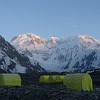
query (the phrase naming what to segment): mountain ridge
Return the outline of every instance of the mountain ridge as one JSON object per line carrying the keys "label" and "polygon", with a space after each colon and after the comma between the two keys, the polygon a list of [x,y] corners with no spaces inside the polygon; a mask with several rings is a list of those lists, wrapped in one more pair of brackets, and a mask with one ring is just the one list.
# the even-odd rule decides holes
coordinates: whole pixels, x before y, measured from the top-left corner
{"label": "mountain ridge", "polygon": [[26,56],[20,53],[8,42],[1,36],[0,37],[0,69],[1,69],[8,73],[10,72],[15,73],[25,73],[34,71],[41,70],[42,72],[42,68],[40,66],[40,69],[38,65],[36,69],[36,66],[33,66],[30,62],[29,58]]}
{"label": "mountain ridge", "polygon": [[[52,37],[48,39],[41,38],[41,37],[31,33],[32,34],[28,34],[20,35],[20,39],[18,36],[17,38],[12,40],[11,43],[19,52],[25,54],[30,60],[32,64],[40,63],[39,64],[40,66],[48,71],[70,71],[79,70],[83,71],[89,68],[90,67],[99,67],[100,63],[99,64],[100,57],[98,56],[100,52],[100,41],[93,38],[89,36],[85,35],[80,35],[64,38],[62,38]],[[23,39],[23,36],[28,38],[24,39]]]}

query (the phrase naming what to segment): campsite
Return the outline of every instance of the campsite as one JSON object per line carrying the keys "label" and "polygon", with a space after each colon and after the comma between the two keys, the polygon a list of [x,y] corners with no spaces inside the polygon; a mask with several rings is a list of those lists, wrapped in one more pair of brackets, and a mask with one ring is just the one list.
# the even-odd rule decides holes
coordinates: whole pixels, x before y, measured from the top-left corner
{"label": "campsite", "polygon": [[[94,81],[93,76],[96,76],[94,75],[92,75],[92,78],[90,78],[89,74],[83,73],[85,74],[78,74],[74,75],[73,82],[70,81],[72,80],[68,80],[69,83],[65,83],[67,84],[72,83],[72,87],[76,87],[74,89],[68,88],[63,84],[62,79],[63,76],[67,76],[65,74],[61,75],[60,74],[58,75],[53,73],[53,76],[52,74],[48,74],[46,77],[46,74],[36,73],[38,74],[17,74],[15,75],[19,75],[21,79],[21,86],[20,87],[20,82],[18,84],[14,84],[18,81],[20,81],[18,78],[15,83],[11,84],[12,82],[9,85],[6,81],[6,85],[4,85],[0,84],[0,100],[100,100],[100,86],[96,84],[94,84]],[[84,77],[88,76],[87,78],[91,80],[92,79],[93,81],[93,86],[92,88],[92,84],[88,86],[86,85],[86,88],[83,89],[81,88],[82,84],[80,84],[80,80],[82,76],[86,79],[86,81],[88,80]],[[60,76],[61,76],[61,80],[57,77]],[[79,89],[75,89],[78,85]],[[5,77],[3,73],[0,77],[2,76]],[[79,80],[76,84],[75,81],[77,80]],[[11,74],[9,74],[9,77],[11,77]],[[72,77],[71,74],[68,75],[71,77]],[[83,83],[86,84],[89,82],[84,83],[86,82]],[[6,78],[3,79],[3,80],[4,81]],[[41,75],[42,77],[42,78],[40,77]],[[6,76],[8,77],[7,74]],[[46,79],[45,81],[43,80]],[[1,83],[1,79],[0,81]],[[78,78],[75,78],[76,77]]]}

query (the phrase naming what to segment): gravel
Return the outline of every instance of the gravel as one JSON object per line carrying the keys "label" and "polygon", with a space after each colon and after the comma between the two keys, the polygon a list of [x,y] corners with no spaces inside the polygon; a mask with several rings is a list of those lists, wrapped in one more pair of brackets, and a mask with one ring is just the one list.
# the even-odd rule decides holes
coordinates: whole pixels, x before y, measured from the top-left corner
{"label": "gravel", "polygon": [[0,100],[100,100],[100,89],[99,87],[94,89],[93,91],[79,91],[66,89],[66,88],[63,84],[59,83],[55,84],[48,84],[38,83],[36,84],[31,85],[27,86],[29,85],[23,86],[25,85],[19,86],[0,86]]}

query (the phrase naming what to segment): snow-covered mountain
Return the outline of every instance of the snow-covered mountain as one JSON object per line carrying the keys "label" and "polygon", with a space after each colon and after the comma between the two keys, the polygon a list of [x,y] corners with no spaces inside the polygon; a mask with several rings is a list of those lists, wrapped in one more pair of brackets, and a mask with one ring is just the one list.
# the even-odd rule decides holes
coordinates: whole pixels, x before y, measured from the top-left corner
{"label": "snow-covered mountain", "polygon": [[0,69],[5,71],[6,72],[18,73],[16,72],[21,73],[23,73],[35,71],[42,71],[42,68],[39,66],[33,66],[30,62],[29,58],[19,53],[9,42],[5,41],[5,40],[1,35],[0,38]]}
{"label": "snow-covered mountain", "polygon": [[43,68],[49,71],[76,71],[74,70],[83,71],[89,69],[96,68],[100,67],[100,41],[93,38],[89,36],[85,35],[80,35],[69,37],[63,38],[51,37],[50,39],[46,39],[42,38],[41,37],[31,33],[26,34],[20,35],[19,35],[14,38],[11,40],[11,44],[21,53],[26,55],[30,60],[33,65],[37,64],[38,63]]}

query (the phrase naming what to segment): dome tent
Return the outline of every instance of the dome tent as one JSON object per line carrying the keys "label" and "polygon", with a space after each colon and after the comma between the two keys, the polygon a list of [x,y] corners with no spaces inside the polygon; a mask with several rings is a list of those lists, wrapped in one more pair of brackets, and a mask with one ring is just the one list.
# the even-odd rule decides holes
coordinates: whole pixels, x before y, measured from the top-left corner
{"label": "dome tent", "polygon": [[65,75],[42,75],[41,77],[40,75],[39,82],[42,82],[47,83],[45,82],[50,83],[63,82],[64,76]]}
{"label": "dome tent", "polygon": [[53,81],[53,77],[49,75],[41,75],[39,79],[39,82],[50,83],[54,82]]}
{"label": "dome tent", "polygon": [[21,79],[19,74],[0,74],[0,86],[21,86]]}
{"label": "dome tent", "polygon": [[89,74],[87,73],[76,73],[74,74],[67,74],[64,79],[63,82],[64,85],[68,88],[74,90],[79,90],[88,91],[93,90],[92,80]]}
{"label": "dome tent", "polygon": [[57,75],[55,81],[58,82],[63,82],[65,75]]}

